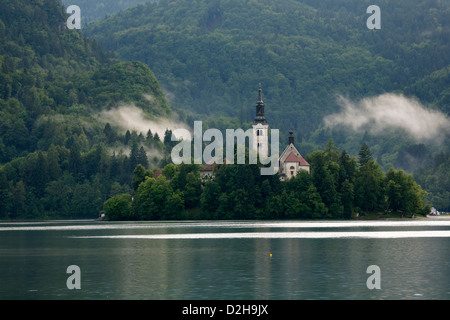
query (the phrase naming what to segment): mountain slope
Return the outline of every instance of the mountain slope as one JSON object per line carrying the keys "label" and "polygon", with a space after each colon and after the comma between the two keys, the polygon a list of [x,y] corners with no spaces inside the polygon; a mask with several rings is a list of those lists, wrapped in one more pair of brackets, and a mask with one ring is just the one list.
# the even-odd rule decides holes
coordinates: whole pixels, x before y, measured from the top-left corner
{"label": "mountain slope", "polygon": [[68,16],[59,0],[34,1],[13,0],[0,2],[0,218],[16,219],[53,217],[64,218],[97,217],[105,200],[118,192],[128,191],[132,172],[137,163],[154,165],[165,151],[163,143],[130,130],[125,134],[124,129],[115,127],[101,119],[102,112],[125,104],[134,105],[148,118],[167,118],[173,115],[158,82],[149,67],[141,62],[121,62],[110,57],[92,41],[87,39],[77,30],[68,30],[65,24]]}
{"label": "mountain slope", "polygon": [[[450,0],[420,0],[376,1],[381,10],[381,30],[370,30],[366,27],[367,9],[374,2],[367,0],[281,0],[277,1],[265,0],[246,1],[242,0],[162,0],[157,3],[141,5],[110,17],[83,30],[91,37],[97,39],[102,47],[114,51],[121,60],[139,60],[148,64],[157,76],[173,107],[188,113],[187,122],[203,119],[206,126],[223,129],[250,126],[253,119],[258,82],[262,83],[266,115],[271,127],[281,129],[281,142],[286,141],[288,128],[293,128],[297,143],[304,154],[320,149],[331,139],[351,154],[357,154],[360,144],[366,141],[384,170],[394,167],[416,173],[430,192],[429,198],[443,208],[450,208],[450,201],[442,173],[449,175],[442,159],[450,159],[450,108],[450,54]],[[413,135],[416,129],[434,131],[436,135],[426,139]],[[387,97],[394,97],[385,105],[377,105],[373,112],[368,106]],[[327,126],[323,119],[342,119],[348,117],[334,126]],[[347,110],[357,111],[362,118],[353,117]]]}
{"label": "mountain slope", "polygon": [[[340,94],[356,99],[394,91],[422,97],[420,90],[415,90],[418,84],[424,81],[429,85],[431,73],[446,69],[450,63],[449,48],[450,38],[449,1],[382,1],[382,30],[368,30],[365,23],[369,16],[365,11],[372,2],[351,0],[339,1],[298,1],[292,0],[266,1],[221,0],[209,1],[162,0],[157,4],[149,3],[120,13],[89,27],[85,32],[97,40],[106,49],[115,51],[122,60],[136,59],[147,63],[155,73],[165,89],[170,94],[174,106],[201,115],[220,115],[240,117],[241,123],[251,121],[257,83],[262,82],[268,117],[273,127],[293,126],[298,135],[309,136],[321,123],[323,116],[337,110],[335,95]],[[446,109],[439,103],[449,98],[442,86],[429,100],[435,108]]]}
{"label": "mountain slope", "polygon": [[113,14],[123,10],[130,7],[147,2],[154,2],[154,0],[98,0],[94,1],[90,0],[77,0],[76,3],[71,0],[62,0],[62,2],[66,7],[70,5],[76,4],[80,7],[82,19],[82,26],[91,22],[100,20]]}

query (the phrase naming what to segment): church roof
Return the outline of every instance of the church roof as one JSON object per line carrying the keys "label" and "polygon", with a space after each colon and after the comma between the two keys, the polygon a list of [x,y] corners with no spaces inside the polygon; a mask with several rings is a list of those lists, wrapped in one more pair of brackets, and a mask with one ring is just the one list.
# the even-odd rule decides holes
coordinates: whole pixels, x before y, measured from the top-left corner
{"label": "church roof", "polygon": [[202,172],[211,171],[213,171],[215,166],[215,162],[214,164],[205,164],[201,166],[199,170]]}
{"label": "church roof", "polygon": [[154,173],[154,177],[155,179],[159,177],[162,173],[162,169],[157,169]]}
{"label": "church roof", "polygon": [[300,166],[309,166],[309,164],[302,156],[298,156],[293,152],[291,152],[285,160],[285,162],[298,162]]}

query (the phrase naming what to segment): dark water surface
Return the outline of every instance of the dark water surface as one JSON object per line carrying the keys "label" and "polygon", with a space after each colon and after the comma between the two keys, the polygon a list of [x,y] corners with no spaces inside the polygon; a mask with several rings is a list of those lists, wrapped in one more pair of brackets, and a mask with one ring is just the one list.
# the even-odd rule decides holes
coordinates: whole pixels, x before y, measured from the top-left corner
{"label": "dark water surface", "polygon": [[[418,220],[354,221],[337,222],[333,221],[263,221],[137,222],[129,223],[78,221],[66,221],[25,223],[0,223],[0,299],[234,299],[270,299],[450,299],[450,219],[430,218]],[[72,275],[66,272],[69,265],[77,265],[80,269],[80,289],[69,290],[65,282]],[[366,282],[371,275],[366,269],[372,265],[379,266],[381,289],[368,289]]]}

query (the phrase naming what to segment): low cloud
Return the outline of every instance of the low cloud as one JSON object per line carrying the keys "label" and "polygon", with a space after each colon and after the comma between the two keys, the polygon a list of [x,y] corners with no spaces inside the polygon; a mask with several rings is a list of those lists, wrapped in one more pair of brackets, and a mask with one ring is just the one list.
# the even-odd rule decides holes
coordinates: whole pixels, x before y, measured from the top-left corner
{"label": "low cloud", "polygon": [[341,126],[349,128],[356,132],[367,131],[373,134],[384,132],[388,130],[403,130],[417,141],[428,141],[433,140],[437,142],[446,135],[450,133],[450,119],[444,114],[438,111],[429,109],[420,104],[417,100],[394,94],[384,94],[379,96],[363,99],[355,103],[341,96],[338,97],[338,102],[342,109],[339,113],[332,114],[324,118],[325,125],[329,127],[337,127]]}
{"label": "low cloud", "polygon": [[113,109],[102,111],[99,115],[99,119],[104,122],[108,122],[112,125],[118,126],[125,131],[127,130],[141,132],[145,135],[148,131],[150,129],[153,134],[158,133],[161,139],[164,137],[165,129],[173,130],[181,128],[189,129],[185,123],[171,119],[162,119],[152,120],[148,118],[142,110],[134,105],[127,105],[126,106],[122,106]]}

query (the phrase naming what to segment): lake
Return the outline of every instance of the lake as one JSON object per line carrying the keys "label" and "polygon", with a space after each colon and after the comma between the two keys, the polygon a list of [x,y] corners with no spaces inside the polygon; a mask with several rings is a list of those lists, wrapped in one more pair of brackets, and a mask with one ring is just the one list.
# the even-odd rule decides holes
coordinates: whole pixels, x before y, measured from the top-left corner
{"label": "lake", "polygon": [[[426,219],[335,221],[205,221],[137,222],[57,221],[40,222],[0,223],[0,299],[83,299],[226,300],[364,299],[450,299],[450,218],[435,217]],[[70,265],[78,265],[80,289],[69,289],[66,283],[73,273],[66,273]],[[377,280],[381,289],[369,289],[367,283],[372,274],[367,267],[376,265],[379,269]]]}

